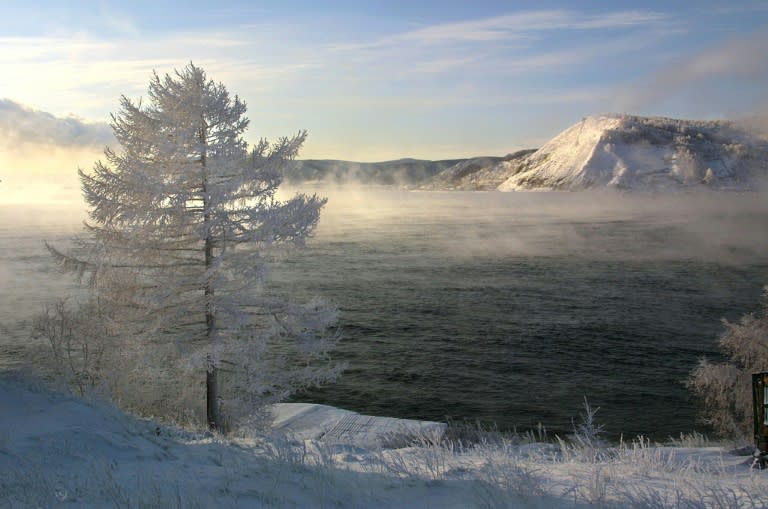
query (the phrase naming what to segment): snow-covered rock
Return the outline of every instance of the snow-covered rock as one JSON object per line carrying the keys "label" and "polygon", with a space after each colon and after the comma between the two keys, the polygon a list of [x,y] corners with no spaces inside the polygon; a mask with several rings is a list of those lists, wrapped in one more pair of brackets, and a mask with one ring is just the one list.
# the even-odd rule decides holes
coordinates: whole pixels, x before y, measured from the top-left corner
{"label": "snow-covered rock", "polygon": [[516,172],[497,188],[503,191],[539,189],[576,190],[599,187],[648,190],[673,189],[692,187],[706,187],[722,189],[746,189],[755,187],[768,173],[768,141],[745,130],[730,122],[681,120],[659,117],[642,117],[626,115],[604,115],[588,117],[564,131],[520,163]]}
{"label": "snow-covered rock", "polygon": [[280,403],[272,406],[274,433],[283,434],[295,439],[314,440],[329,443],[338,443],[373,449],[390,445],[394,443],[402,444],[425,437],[439,441],[447,426],[443,423],[364,415],[351,411],[325,405],[305,403]]}

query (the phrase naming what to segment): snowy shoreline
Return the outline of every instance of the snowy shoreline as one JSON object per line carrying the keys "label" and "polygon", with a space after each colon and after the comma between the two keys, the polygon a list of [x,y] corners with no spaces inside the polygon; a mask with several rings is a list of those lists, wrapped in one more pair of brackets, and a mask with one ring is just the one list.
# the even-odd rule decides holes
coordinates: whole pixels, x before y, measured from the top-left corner
{"label": "snowy shoreline", "polygon": [[554,508],[633,507],[640,509],[675,507],[768,507],[768,475],[749,468],[749,457],[731,455],[722,447],[660,447],[641,440],[615,447],[586,448],[564,443],[514,443],[510,441],[470,445],[424,440],[383,447],[372,439],[408,429],[423,436],[444,431],[444,424],[366,416],[322,405],[288,404],[277,406],[274,436],[232,439],[166,426],[125,414],[109,404],[56,393],[33,383],[0,379],[0,507],[327,507],[416,508],[527,507]]}

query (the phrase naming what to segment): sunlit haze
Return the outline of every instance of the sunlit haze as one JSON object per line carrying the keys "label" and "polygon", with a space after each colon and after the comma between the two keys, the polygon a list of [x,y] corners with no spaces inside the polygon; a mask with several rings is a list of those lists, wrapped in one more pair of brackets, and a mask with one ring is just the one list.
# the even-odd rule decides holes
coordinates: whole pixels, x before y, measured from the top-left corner
{"label": "sunlit haze", "polygon": [[122,94],[135,99],[145,96],[151,72],[168,73],[192,61],[248,102],[249,140],[272,139],[306,129],[310,134],[300,157],[376,161],[407,157],[433,159],[506,154],[518,149],[538,146],[584,116],[607,111],[701,119],[746,117],[765,109],[768,72],[765,50],[768,45],[768,6],[763,2],[565,2],[323,2],[293,1],[255,5],[251,2],[91,2],[69,3],[49,2],[6,2],[0,22],[0,177],[6,201],[66,200],[77,195],[76,168],[89,167],[106,144],[112,143],[107,123]]}

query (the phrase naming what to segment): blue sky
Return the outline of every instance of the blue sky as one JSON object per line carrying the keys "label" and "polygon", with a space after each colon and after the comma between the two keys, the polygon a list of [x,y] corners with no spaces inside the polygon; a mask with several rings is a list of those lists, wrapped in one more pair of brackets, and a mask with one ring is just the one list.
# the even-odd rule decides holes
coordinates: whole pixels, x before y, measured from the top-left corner
{"label": "blue sky", "polygon": [[[128,1],[92,2],[0,2],[0,102],[0,129],[4,130],[5,157],[0,164],[19,163],[20,146],[55,145],[54,154],[79,153],[65,162],[87,166],[105,137],[96,132],[118,106],[118,96],[142,97],[153,69],[165,74],[192,61],[248,102],[249,139],[274,138],[307,128],[310,136],[300,157],[371,161],[410,157],[436,159],[480,155],[502,155],[518,149],[537,146],[586,115],[610,112],[706,119],[744,116],[766,107],[768,82],[768,4],[764,1],[720,2],[534,1],[289,1],[276,2]],[[39,119],[45,122],[46,138],[34,134]],[[83,137],[72,136],[72,125],[79,121]],[[58,119],[69,122],[62,137]]]}

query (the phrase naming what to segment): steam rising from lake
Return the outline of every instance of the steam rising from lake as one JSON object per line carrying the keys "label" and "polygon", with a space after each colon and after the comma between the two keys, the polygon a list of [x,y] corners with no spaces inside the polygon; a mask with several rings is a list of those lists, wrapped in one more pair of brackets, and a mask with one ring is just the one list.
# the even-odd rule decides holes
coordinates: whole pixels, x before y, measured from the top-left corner
{"label": "steam rising from lake", "polygon": [[601,408],[602,420],[613,433],[644,433],[661,438],[697,427],[696,406],[682,383],[702,355],[718,357],[717,338],[722,331],[721,318],[734,319],[757,308],[768,273],[768,209],[764,195],[758,193],[624,194],[608,192],[574,193],[422,192],[353,188],[304,189],[330,198],[316,235],[306,251],[273,272],[277,290],[322,295],[339,305],[345,338],[336,354],[350,363],[350,369],[335,386],[309,394],[305,398],[374,414],[433,419],[477,418],[506,427],[533,427],[539,422],[566,432],[584,395]]}
{"label": "steam rising from lake", "polygon": [[[768,228],[765,221],[768,211],[768,201],[763,193],[720,192],[653,194],[626,194],[608,191],[598,192],[450,192],[414,191],[349,186],[345,187],[306,187],[297,191],[328,197],[328,203],[322,214],[316,236],[320,240],[336,236],[353,235],[371,239],[404,236],[430,250],[436,250],[457,258],[525,256],[542,256],[564,254],[595,259],[631,260],[692,259],[728,264],[738,264],[765,259],[768,248]],[[438,223],[455,225],[447,232],[429,227]],[[600,224],[610,224],[615,227],[609,238],[605,236]]]}

